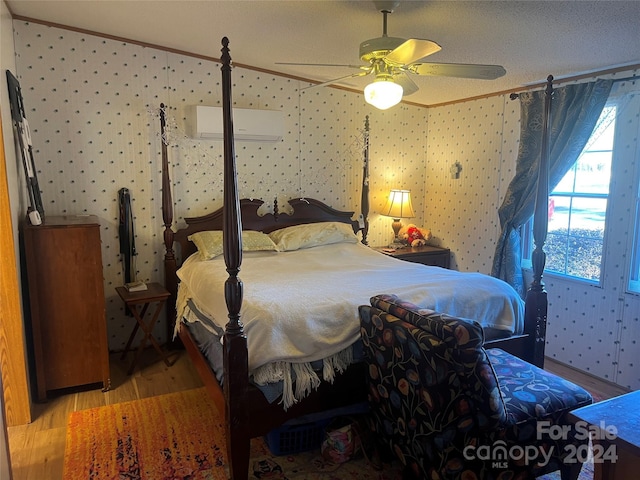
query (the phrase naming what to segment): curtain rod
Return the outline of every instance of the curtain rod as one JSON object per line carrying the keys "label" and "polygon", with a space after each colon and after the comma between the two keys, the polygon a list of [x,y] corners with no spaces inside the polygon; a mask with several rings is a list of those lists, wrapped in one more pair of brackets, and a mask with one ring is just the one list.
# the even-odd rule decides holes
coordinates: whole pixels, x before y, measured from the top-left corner
{"label": "curtain rod", "polygon": [[612,83],[616,83],[626,81],[636,80],[640,79],[640,76],[630,76],[632,77],[627,77],[618,79],[614,79],[613,78]]}
{"label": "curtain rod", "polygon": [[[631,81],[640,80],[640,76],[635,75],[637,76],[623,77],[625,78],[613,79],[611,83],[615,83],[627,81]],[[511,93],[510,96],[510,100],[514,100],[519,97],[519,93]],[[562,80],[559,80],[558,83],[563,83]]]}

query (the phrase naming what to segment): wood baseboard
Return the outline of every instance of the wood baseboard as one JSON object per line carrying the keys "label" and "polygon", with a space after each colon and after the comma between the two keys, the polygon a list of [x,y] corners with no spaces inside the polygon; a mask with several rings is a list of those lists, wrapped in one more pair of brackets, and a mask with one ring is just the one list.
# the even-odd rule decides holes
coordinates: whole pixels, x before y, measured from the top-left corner
{"label": "wood baseboard", "polygon": [[601,400],[621,395],[629,392],[629,390],[611,381],[599,377],[593,374],[556,360],[549,357],[545,357],[545,369],[570,381],[586,389]]}

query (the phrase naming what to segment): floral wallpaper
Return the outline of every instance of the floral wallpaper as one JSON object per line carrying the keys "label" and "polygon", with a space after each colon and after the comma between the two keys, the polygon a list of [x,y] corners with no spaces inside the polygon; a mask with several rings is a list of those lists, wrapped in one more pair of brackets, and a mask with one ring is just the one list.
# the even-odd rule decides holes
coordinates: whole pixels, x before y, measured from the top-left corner
{"label": "floral wallpaper", "polygon": [[[174,227],[181,227],[183,219],[218,209],[222,203],[222,141],[196,141],[186,135],[187,106],[221,104],[220,67],[216,62],[24,21],[13,21],[17,75],[21,85],[32,131],[37,169],[47,215],[94,213],[102,219],[102,251],[110,351],[122,350],[132,328],[114,288],[122,283],[122,264],[119,256],[117,191],[124,186],[131,191],[135,219],[138,279],[162,282],[164,245],[162,241],[160,103],[167,105],[169,154],[174,205]],[[236,67],[232,73],[234,106],[283,111],[286,131],[279,142],[237,142],[236,147],[240,195],[264,200],[270,209],[276,197],[281,206],[291,197],[306,196],[319,199],[336,208],[359,212],[362,176],[362,130],[367,115],[370,123],[370,245],[384,245],[392,240],[391,219],[378,214],[391,188],[411,189],[416,218],[402,220],[432,230],[435,244],[452,250],[452,269],[489,273],[499,230],[497,210],[514,171],[519,137],[519,104],[502,95],[433,108],[403,104],[383,112],[366,105],[360,94],[331,88],[310,88],[303,82]],[[637,362],[631,353],[638,348],[626,338],[638,338],[638,310],[634,299],[628,308],[614,307],[616,320],[592,318],[592,309],[574,287],[562,287],[549,281],[550,309],[547,355],[620,384],[640,388]],[[153,331],[160,341],[166,340],[165,319]],[[456,178],[451,168],[460,168]]]}

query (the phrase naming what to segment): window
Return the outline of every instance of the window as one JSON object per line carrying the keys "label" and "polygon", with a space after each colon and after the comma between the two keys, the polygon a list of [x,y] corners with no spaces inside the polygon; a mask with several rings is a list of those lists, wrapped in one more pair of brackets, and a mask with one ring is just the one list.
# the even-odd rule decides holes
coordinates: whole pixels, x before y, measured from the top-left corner
{"label": "window", "polygon": [[[613,151],[616,111],[616,105],[611,105],[604,108],[594,132],[579,158],[549,195],[548,219],[548,233],[544,248],[547,256],[545,271],[599,283],[601,274],[604,235]],[[530,263],[531,253],[533,249],[532,224],[530,220],[523,230],[523,258]]]}
{"label": "window", "polygon": [[635,222],[634,241],[632,253],[628,290],[632,292],[640,293],[640,184],[636,190],[635,213]]}

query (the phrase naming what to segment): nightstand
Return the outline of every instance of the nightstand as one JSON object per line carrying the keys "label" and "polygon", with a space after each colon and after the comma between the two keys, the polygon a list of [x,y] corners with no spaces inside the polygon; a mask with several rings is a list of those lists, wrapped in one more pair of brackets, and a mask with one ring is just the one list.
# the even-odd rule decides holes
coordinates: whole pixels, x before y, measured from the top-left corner
{"label": "nightstand", "polygon": [[[161,285],[157,283],[149,283],[146,290],[131,292],[124,287],[116,287],[116,291],[124,303],[126,307],[133,315],[136,321],[134,328],[129,338],[121,358],[124,359],[129,351],[132,343],[139,329],[143,330],[144,336],[141,340],[127,374],[131,375],[145,344],[149,341],[168,367],[174,364],[168,360],[169,354],[163,352],[160,346],[152,334],[153,328],[166,301],[170,297],[170,293]],[[145,316],[149,307],[155,303],[155,309],[146,323]]]}
{"label": "nightstand", "polygon": [[450,264],[450,249],[426,245],[425,246],[411,247],[409,246],[397,249],[391,252],[387,251],[387,247],[372,247],[376,251],[406,261],[432,266],[437,266],[445,268],[449,268]]}

